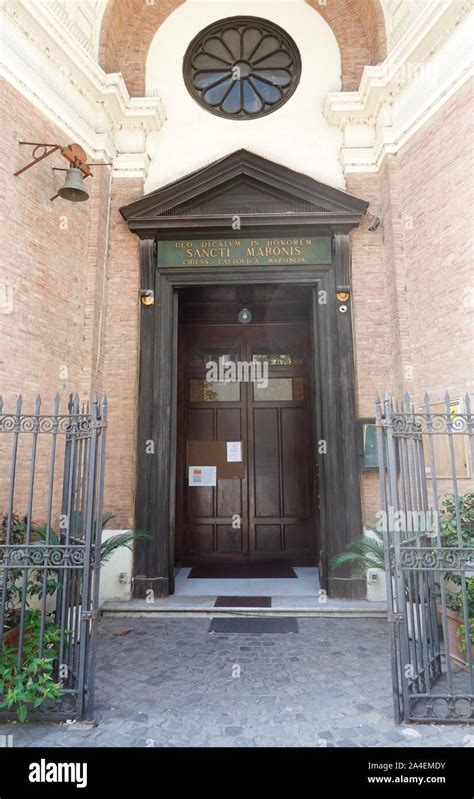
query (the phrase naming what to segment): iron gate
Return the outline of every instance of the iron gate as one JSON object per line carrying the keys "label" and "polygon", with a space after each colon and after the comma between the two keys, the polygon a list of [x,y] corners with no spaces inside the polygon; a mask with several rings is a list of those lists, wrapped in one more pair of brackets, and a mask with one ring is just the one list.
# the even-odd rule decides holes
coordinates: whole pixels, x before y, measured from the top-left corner
{"label": "iron gate", "polygon": [[473,723],[474,717],[473,645],[474,637],[474,453],[473,445],[474,429],[469,396],[465,396],[463,413],[460,401],[452,401],[447,393],[443,402],[433,405],[427,395],[416,410],[407,394],[400,404],[394,404],[389,396],[376,400],[381,508],[379,524],[383,526],[395,721],[456,722]]}
{"label": "iron gate", "polygon": [[[26,412],[20,396],[12,413],[5,412],[0,397],[0,513],[3,517],[0,533],[0,664],[3,680],[2,715],[17,714],[20,719],[32,715],[91,719],[93,714],[96,631],[98,610],[102,505],[104,473],[107,402],[94,397],[90,403],[80,403],[77,395],[69,399],[67,413],[61,414],[59,395],[55,398],[51,412],[44,412],[40,396],[31,412]],[[23,679],[29,670],[32,676],[31,684]]]}

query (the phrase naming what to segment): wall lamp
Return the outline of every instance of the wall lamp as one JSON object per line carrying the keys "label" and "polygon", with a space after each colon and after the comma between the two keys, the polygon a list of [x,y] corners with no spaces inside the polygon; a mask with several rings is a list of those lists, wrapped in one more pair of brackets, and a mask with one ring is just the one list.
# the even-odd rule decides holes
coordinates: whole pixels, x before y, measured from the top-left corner
{"label": "wall lamp", "polygon": [[242,324],[249,324],[252,320],[252,315],[250,311],[246,308],[244,308],[239,311],[238,316],[238,321]]}
{"label": "wall lamp", "polygon": [[154,304],[154,291],[152,290],[141,290],[140,292],[140,296],[142,305],[147,306],[155,305]]}
{"label": "wall lamp", "polygon": [[382,221],[378,216],[367,210],[366,213],[371,217],[371,221],[368,227],[368,230],[372,232],[376,231],[379,227],[380,226]]}
{"label": "wall lamp", "polygon": [[84,179],[92,176],[90,166],[111,166],[111,163],[100,164],[87,162],[87,155],[80,145],[73,143],[65,146],[54,144],[20,141],[18,144],[33,147],[32,160],[13,174],[18,176],[36,164],[58,151],[70,163],[67,169],[53,167],[54,171],[66,171],[66,177],[63,185],[59,190],[50,200],[55,200],[58,196],[72,202],[80,202],[89,199],[89,194],[84,185]]}

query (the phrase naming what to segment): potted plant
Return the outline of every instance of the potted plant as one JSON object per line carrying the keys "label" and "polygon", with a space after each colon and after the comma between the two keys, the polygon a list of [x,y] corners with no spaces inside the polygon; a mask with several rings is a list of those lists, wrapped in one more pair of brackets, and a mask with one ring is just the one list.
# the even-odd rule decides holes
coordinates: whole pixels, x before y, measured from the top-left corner
{"label": "potted plant", "polygon": [[[23,600],[23,584],[22,579],[23,569],[9,569],[7,576],[0,574],[0,602],[5,602],[5,618],[3,634],[3,644],[12,647],[17,646],[19,635],[18,619],[19,615],[18,609]],[[116,534],[101,542],[100,555],[101,566],[107,562],[115,551],[121,547],[131,548],[133,541],[150,538],[146,532],[128,530]],[[41,547],[47,539],[50,545],[59,546],[64,543],[64,535],[59,535],[52,528],[48,529],[45,524],[31,523],[31,539]],[[37,570],[29,569],[25,591],[26,597],[25,601],[26,607],[30,609],[31,600],[42,599],[44,590],[42,573]],[[13,514],[10,527],[10,541],[14,544],[24,544],[29,517]],[[58,575],[57,570],[52,569],[47,572],[45,591],[48,596],[52,597],[62,588],[57,579]],[[73,514],[71,529],[71,537],[76,543],[82,539],[84,531],[81,513]],[[75,627],[76,613],[80,613],[81,597],[77,596],[67,622],[70,627]],[[8,517],[4,516],[0,533],[0,543],[6,539]],[[115,515],[105,514],[102,518],[101,530]],[[93,542],[95,542],[97,530],[95,525],[93,531]]]}
{"label": "potted plant", "polygon": [[[383,532],[373,527],[369,527],[364,531],[364,535],[356,538],[347,545],[345,550],[332,558],[330,566],[336,570],[348,564],[352,567],[352,576],[365,577],[367,581],[367,598],[384,600],[386,593],[385,575],[384,544]],[[376,575],[377,582],[372,586],[372,574]]]}
{"label": "potted plant", "polygon": [[[352,572],[354,576],[366,576],[370,568],[385,571],[384,544],[384,537],[383,532],[373,527],[369,527],[368,533],[351,541],[343,552],[333,557],[330,564],[334,570],[348,564],[353,566]],[[421,600],[419,596],[410,596],[409,586],[405,582],[406,616],[408,636],[419,641],[418,619],[421,618]],[[395,595],[395,581],[392,576],[392,590]]]}
{"label": "potted plant", "polygon": [[[100,564],[104,565],[116,550],[122,547],[130,549],[135,541],[140,540],[149,539],[150,537],[148,533],[140,531],[125,530],[101,542],[100,555]],[[78,513],[74,515],[71,527],[71,534],[75,541],[83,538],[83,533],[82,514]],[[46,540],[47,536],[47,529],[46,525],[34,525],[32,529],[39,540]],[[50,527],[49,536],[49,543],[59,545],[63,543],[60,536]],[[102,529],[116,516],[111,514],[103,514],[101,528]],[[96,537],[96,525],[94,525],[93,532],[93,544],[95,543]]]}
{"label": "potted plant", "polygon": [[335,570],[343,566],[348,564],[352,566],[352,572],[354,576],[364,577],[370,568],[385,570],[384,551],[384,543],[383,532],[373,528],[368,528],[368,534],[356,538],[347,545],[345,550],[332,558],[330,566]]}
{"label": "potted plant", "polygon": [[[441,504],[441,514],[440,529],[443,547],[459,547],[461,542],[461,547],[472,548],[474,557],[474,493],[467,493],[458,497],[457,506],[454,495],[447,495]],[[449,645],[450,658],[459,665],[467,667],[466,629],[464,615],[464,603],[460,575],[455,573],[449,573],[446,582],[446,610],[447,626],[446,635]],[[471,655],[474,660],[474,562],[473,571],[466,573],[466,598],[469,632],[469,639],[471,646]],[[442,605],[438,603],[438,614],[442,625],[444,621],[444,615]]]}
{"label": "potted plant", "polygon": [[[23,569],[8,569],[8,573],[0,572],[0,602],[4,603],[5,609],[4,618],[3,645],[16,648],[19,636],[18,622],[19,618],[19,608],[22,603],[25,594],[25,607],[30,609],[31,599],[42,599],[44,593],[51,598],[60,587],[56,572],[52,569],[47,570],[45,583],[39,570],[29,569],[26,585],[23,585]],[[27,527],[27,516],[21,516],[14,514],[11,521],[10,532],[10,543],[19,545],[24,543]],[[6,540],[7,516],[4,516],[0,530],[0,544]],[[38,537],[32,526],[31,541],[37,541]]]}
{"label": "potted plant", "polygon": [[[466,627],[464,621],[464,604],[460,577],[457,575],[452,578],[452,582],[458,584],[458,590],[446,591],[446,602],[447,634],[450,658],[458,664],[464,667],[468,665],[466,639]],[[471,658],[474,663],[474,578],[466,578],[466,600],[468,617],[469,637],[471,648]],[[440,620],[443,621],[442,609],[438,607]]]}
{"label": "potted plant", "polygon": [[41,614],[35,610],[26,612],[25,618],[23,646],[21,663],[18,663],[18,655],[17,648],[4,645],[0,652],[0,708],[14,709],[20,721],[25,722],[29,709],[36,709],[46,702],[56,699],[61,696],[62,683],[56,679],[55,673],[59,654],[59,644],[61,637],[60,626],[46,620],[42,637],[42,649],[40,645]]}

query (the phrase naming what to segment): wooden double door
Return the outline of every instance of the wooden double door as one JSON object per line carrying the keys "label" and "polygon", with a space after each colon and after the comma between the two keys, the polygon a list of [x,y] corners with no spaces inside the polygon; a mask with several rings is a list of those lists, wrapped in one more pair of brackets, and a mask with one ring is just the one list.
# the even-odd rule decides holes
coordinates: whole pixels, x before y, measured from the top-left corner
{"label": "wooden double door", "polygon": [[[315,439],[312,427],[312,399],[314,394],[309,322],[293,323],[179,325],[176,538],[176,560],[184,565],[205,562],[283,561],[295,565],[315,564],[317,560],[317,479],[314,462]],[[242,478],[218,479],[215,487],[192,487],[188,485],[187,440],[196,441],[241,441],[244,467]],[[216,364],[218,378],[226,382],[215,382],[208,364]]]}

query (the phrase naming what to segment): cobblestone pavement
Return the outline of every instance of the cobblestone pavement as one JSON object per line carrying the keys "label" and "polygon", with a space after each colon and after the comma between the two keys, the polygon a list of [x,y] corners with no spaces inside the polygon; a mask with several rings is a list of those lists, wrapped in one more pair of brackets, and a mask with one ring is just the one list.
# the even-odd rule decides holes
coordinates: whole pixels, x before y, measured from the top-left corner
{"label": "cobblestone pavement", "polygon": [[0,734],[13,734],[13,746],[196,746],[200,747],[291,746],[403,746],[465,746],[474,742],[474,728],[466,726],[423,725],[396,727],[392,720],[391,687],[387,626],[383,619],[362,619],[299,618],[299,633],[249,634],[209,634],[209,619],[106,618],[100,621],[96,695],[98,727],[88,731],[71,725],[37,723],[0,725]]}

